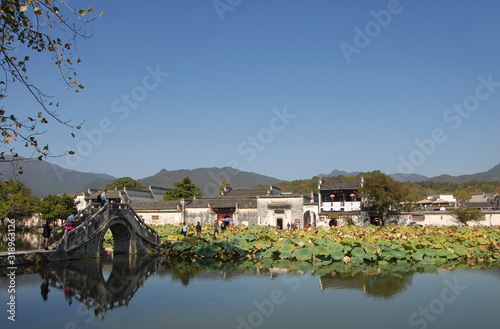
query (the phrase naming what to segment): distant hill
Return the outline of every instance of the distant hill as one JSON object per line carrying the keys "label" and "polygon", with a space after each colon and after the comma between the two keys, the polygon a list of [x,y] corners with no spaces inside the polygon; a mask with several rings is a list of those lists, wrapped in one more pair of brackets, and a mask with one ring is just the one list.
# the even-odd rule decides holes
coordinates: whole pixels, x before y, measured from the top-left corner
{"label": "distant hill", "polygon": [[173,183],[182,181],[182,179],[188,175],[191,180],[202,192],[204,196],[214,196],[218,195],[220,186],[222,181],[226,180],[232,188],[249,188],[261,184],[275,184],[281,181],[272,177],[260,175],[255,173],[245,172],[229,167],[223,168],[202,168],[190,170],[181,170],[169,171],[164,169],[152,176],[137,180],[144,186],[155,186],[167,188],[173,188]]}
{"label": "distant hill", "polygon": [[85,192],[89,190],[90,189],[104,189],[106,185],[107,185],[114,182],[115,180],[115,178],[111,179],[97,179],[90,182],[78,188],[75,192]]}
{"label": "distant hill", "polygon": [[[425,176],[416,174],[411,174],[398,173],[394,174],[390,174],[389,177],[390,176],[396,180],[403,182],[416,182],[428,180],[429,178]],[[355,176],[361,173],[361,172],[356,171],[352,172],[341,171],[336,169],[327,174],[321,174],[317,176],[320,177],[332,177],[345,176],[343,177],[351,176]]]}
{"label": "distant hill", "polygon": [[389,176],[398,181],[403,182],[416,182],[425,181],[429,179],[430,178],[422,175],[414,174],[395,173],[397,174],[390,174]]}
{"label": "distant hill", "polygon": [[327,174],[321,174],[317,176],[320,177],[329,177],[346,176],[355,176],[359,174],[361,172],[351,172],[341,171],[336,169]]}
{"label": "distant hill", "polygon": [[446,175],[446,174],[433,177],[429,179],[430,181],[439,182],[459,183],[463,183],[475,180],[476,181],[500,181],[500,163],[491,169],[485,172],[467,175],[454,176]]}
{"label": "distant hill", "polygon": [[[60,194],[77,192],[81,187],[93,181],[102,179],[113,181],[114,177],[106,174],[88,173],[71,170],[63,168],[58,165],[50,163],[44,160],[40,161],[36,160],[24,160],[17,165],[23,168],[23,175],[17,175],[17,180],[21,181],[31,188],[33,194],[39,197],[44,197],[50,194]],[[14,173],[17,173],[17,170],[13,170],[13,164],[9,162],[0,162],[0,179],[6,180],[14,177]]]}

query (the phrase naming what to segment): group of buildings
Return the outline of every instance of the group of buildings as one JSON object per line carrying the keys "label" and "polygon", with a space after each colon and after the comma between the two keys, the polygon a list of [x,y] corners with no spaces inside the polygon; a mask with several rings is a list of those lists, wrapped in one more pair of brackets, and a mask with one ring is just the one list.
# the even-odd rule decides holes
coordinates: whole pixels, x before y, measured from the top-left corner
{"label": "group of buildings", "polygon": [[[377,214],[364,209],[358,190],[363,183],[363,179],[355,180],[334,180],[324,181],[319,178],[318,193],[301,194],[285,191],[271,185],[265,188],[234,188],[226,187],[219,196],[169,201],[163,200],[163,196],[168,189],[151,186],[145,189],[124,188],[107,191],[108,202],[129,203],[138,215],[148,224],[155,225],[190,223],[195,225],[198,221],[203,225],[211,224],[229,216],[235,225],[268,225],[283,229],[292,226],[301,228],[310,227],[330,227],[351,222],[359,225],[378,224]],[[456,222],[450,208],[456,207],[458,203],[451,195],[438,195],[418,202],[420,208],[409,213],[395,213],[386,218],[386,222],[407,225],[412,222],[424,225],[454,225]],[[479,224],[486,225],[500,225],[499,195],[474,194],[468,202],[482,210],[485,217]],[[78,210],[86,207],[90,202],[97,203],[97,197],[102,191],[90,190],[86,192],[74,195]]]}

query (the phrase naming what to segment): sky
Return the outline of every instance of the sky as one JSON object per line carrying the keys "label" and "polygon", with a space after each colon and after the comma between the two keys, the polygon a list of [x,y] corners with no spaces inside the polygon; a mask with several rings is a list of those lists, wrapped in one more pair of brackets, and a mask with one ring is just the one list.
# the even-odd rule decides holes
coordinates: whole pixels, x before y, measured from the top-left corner
{"label": "sky", "polygon": [[[350,172],[379,170],[386,173],[415,173],[431,177],[442,174],[460,175],[486,171],[500,163],[498,137],[500,98],[500,1],[438,1],[408,0],[356,1],[242,0],[82,1],[72,0],[70,6],[85,8],[90,4],[95,12],[102,11],[104,15],[91,23],[93,38],[77,41],[75,50],[82,63],[75,65],[78,82],[86,87],[78,94],[67,89],[48,55],[32,55],[28,68],[31,80],[61,104],[58,111],[61,118],[84,124],[77,132],[50,121],[40,142],[48,143],[55,156],[73,150],[75,155],[48,159],[66,168],[86,172],[106,173],[118,177],[146,178],[164,169],[170,170],[228,166],[285,180],[305,179],[337,169]],[[18,83],[12,86],[3,104],[16,109],[16,113],[38,113],[39,107]]]}

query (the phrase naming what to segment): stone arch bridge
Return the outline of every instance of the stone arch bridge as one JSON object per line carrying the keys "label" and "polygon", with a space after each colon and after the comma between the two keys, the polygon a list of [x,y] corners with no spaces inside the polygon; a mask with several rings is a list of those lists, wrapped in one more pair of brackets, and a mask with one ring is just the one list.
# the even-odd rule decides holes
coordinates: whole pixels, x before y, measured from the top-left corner
{"label": "stone arch bridge", "polygon": [[50,248],[58,254],[61,259],[76,259],[86,257],[98,257],[102,255],[104,236],[109,228],[113,234],[114,244],[113,254],[117,255],[122,254],[134,254],[144,252],[161,244],[161,242],[158,234],[154,229],[147,225],[127,203],[107,203],[104,207],[97,209],[90,204],[75,216],[75,229],[65,232],[62,226],[54,230],[54,232],[51,237],[51,244]]}

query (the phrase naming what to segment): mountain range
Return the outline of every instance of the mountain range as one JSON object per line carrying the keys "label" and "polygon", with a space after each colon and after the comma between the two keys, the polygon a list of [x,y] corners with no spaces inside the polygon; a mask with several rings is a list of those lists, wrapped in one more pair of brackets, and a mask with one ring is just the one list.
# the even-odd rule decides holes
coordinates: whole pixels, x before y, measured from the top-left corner
{"label": "mountain range", "polygon": [[[117,178],[106,174],[88,173],[63,168],[58,165],[46,161],[30,160],[23,160],[16,163],[8,162],[0,162],[0,179],[3,180],[14,178],[26,184],[32,191],[35,196],[42,197],[51,194],[55,195],[60,194],[77,192],[83,186],[91,183],[97,180],[102,180],[109,183]],[[16,175],[20,167],[22,167],[22,174]]]}
{"label": "mountain range", "polygon": [[[46,161],[28,160],[18,163],[23,169],[23,175],[15,175],[17,170],[14,164],[9,162],[0,162],[0,180],[6,180],[14,177],[18,180],[23,182],[32,189],[34,195],[41,197],[51,194],[73,193],[85,191],[89,188],[103,189],[105,185],[114,181],[116,177],[102,173],[90,173],[67,169]],[[168,188],[173,188],[173,183],[181,181],[184,177],[189,176],[191,180],[202,192],[204,196],[217,196],[221,182],[225,180],[234,188],[247,188],[263,184],[275,184],[283,180],[254,173],[241,171],[230,167],[223,168],[202,168],[190,170],[176,170],[170,171],[163,169],[155,175],[137,180],[144,186],[154,186]],[[425,176],[414,174],[391,174],[390,176],[399,181],[426,181],[460,183],[471,181],[500,181],[500,163],[488,171],[476,174],[455,176],[443,175],[430,178]],[[347,176],[360,174],[357,172],[350,172],[334,170],[329,174],[322,174],[317,176]]]}
{"label": "mountain range", "polygon": [[[397,173],[388,175],[396,180],[404,182],[408,181],[413,182],[427,181],[440,182],[456,183],[458,184],[471,181],[500,181],[500,163],[488,171],[474,174],[454,176],[449,175],[445,174],[433,177],[428,177],[421,175],[415,174]],[[318,175],[330,177],[342,175],[345,176],[355,176],[361,172],[349,172],[334,170],[329,174]]]}

